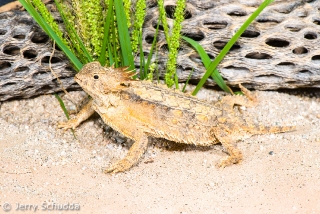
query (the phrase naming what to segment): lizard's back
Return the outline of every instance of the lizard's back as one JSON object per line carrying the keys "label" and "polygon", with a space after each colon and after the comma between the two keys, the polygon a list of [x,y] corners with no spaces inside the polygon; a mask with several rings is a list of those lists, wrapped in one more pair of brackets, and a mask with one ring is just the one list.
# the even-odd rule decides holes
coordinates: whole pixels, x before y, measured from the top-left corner
{"label": "lizard's back", "polygon": [[96,108],[96,111],[101,115],[105,122],[114,128],[123,133],[122,129],[121,124],[112,124],[116,117],[122,116],[122,120],[126,121],[127,126],[134,126],[139,130],[150,136],[159,137],[178,142],[190,144],[207,145],[212,145],[215,141],[214,135],[211,131],[212,127],[216,124],[217,115],[222,115],[221,110],[217,109],[214,105],[174,90],[166,88],[165,86],[157,85],[147,81],[131,81],[127,87],[116,93],[105,94],[104,100],[114,100],[114,104],[106,108]]}

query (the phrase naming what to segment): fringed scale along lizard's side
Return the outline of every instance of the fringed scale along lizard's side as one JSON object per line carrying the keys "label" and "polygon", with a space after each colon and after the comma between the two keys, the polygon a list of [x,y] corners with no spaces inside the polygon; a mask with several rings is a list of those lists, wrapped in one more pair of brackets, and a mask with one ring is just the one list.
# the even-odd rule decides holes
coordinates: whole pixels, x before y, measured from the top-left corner
{"label": "fringed scale along lizard's side", "polygon": [[234,110],[234,105],[241,105],[249,107],[256,105],[256,97],[244,87],[240,85],[240,87],[245,96],[236,95],[230,96],[226,96],[220,101],[214,104],[207,103],[196,98],[168,88],[165,86],[157,85],[147,81],[139,81],[131,79],[133,72],[125,72],[125,68],[107,68],[103,67],[97,62],[93,62],[84,66],[82,69],[75,77],[76,82],[93,98],[78,114],[75,119],[60,123],[58,127],[66,129],[76,128],[80,123],[88,118],[95,112],[99,114],[105,123],[125,136],[135,141],[125,158],[117,162],[104,170],[104,172],[121,172],[127,170],[139,161],[140,158],[144,153],[148,145],[148,137],[164,138],[168,140],[186,144],[193,144],[199,146],[209,146],[220,142],[226,150],[229,156],[220,161],[219,166],[224,167],[238,162],[242,160],[242,153],[233,145],[237,140],[257,134],[277,133],[295,130],[294,126],[276,127],[268,127],[254,124],[243,118],[240,112]]}

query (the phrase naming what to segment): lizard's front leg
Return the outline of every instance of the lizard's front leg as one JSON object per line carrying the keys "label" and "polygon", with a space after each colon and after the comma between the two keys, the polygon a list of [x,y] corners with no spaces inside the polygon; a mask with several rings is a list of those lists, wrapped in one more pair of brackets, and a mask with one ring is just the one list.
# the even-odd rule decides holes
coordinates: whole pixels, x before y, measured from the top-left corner
{"label": "lizard's front leg", "polygon": [[134,143],[129,150],[128,155],[127,153],[126,157],[107,168],[103,170],[105,172],[103,173],[108,173],[112,172],[113,173],[122,172],[127,170],[137,163],[146,150],[148,145],[148,139],[147,135],[143,134],[141,136],[137,137],[134,139],[135,141]]}
{"label": "lizard's front leg", "polygon": [[66,122],[59,122],[58,124],[58,128],[62,128],[66,130],[69,129],[75,129],[79,124],[87,119],[95,112],[93,108],[92,107],[93,100],[91,99],[81,110],[76,116],[76,118],[69,120]]}

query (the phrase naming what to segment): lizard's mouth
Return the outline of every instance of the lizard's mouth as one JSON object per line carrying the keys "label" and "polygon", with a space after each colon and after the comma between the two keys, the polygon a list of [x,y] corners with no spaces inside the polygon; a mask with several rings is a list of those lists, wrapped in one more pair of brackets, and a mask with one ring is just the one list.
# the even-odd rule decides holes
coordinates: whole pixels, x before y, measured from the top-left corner
{"label": "lizard's mouth", "polygon": [[80,78],[76,75],[74,78],[75,81],[82,87],[83,87],[83,84],[81,83],[83,83]]}
{"label": "lizard's mouth", "polygon": [[81,81],[77,76],[77,74],[74,78],[74,79],[79,85],[81,82]]}

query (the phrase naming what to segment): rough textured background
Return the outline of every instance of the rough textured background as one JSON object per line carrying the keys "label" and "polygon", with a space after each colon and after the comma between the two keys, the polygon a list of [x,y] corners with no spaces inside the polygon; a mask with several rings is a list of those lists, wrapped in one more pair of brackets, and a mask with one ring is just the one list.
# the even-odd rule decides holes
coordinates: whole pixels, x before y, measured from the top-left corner
{"label": "rough textured background", "polygon": [[[49,59],[52,54],[52,44],[49,38],[39,27],[27,12],[23,11],[10,11],[0,14],[0,101],[12,98],[26,98],[40,94],[52,93],[57,91],[61,91],[61,85],[56,78],[51,72],[49,68]],[[61,81],[64,88],[72,89],[81,88],[73,80],[75,72],[68,60],[61,51],[56,50],[51,60],[52,68]]]}
{"label": "rough textured background", "polygon": [[[287,1],[275,1],[265,9],[243,34],[219,66],[222,75],[231,86],[240,83],[247,83],[246,86],[262,90],[282,88],[313,87],[319,87],[320,73],[320,1],[302,1],[291,0]],[[254,0],[247,1],[243,0],[233,1],[215,1],[207,0],[203,1],[189,0],[186,9],[186,18],[182,25],[182,33],[188,37],[192,38],[200,43],[212,58],[216,56],[235,32],[262,2]],[[191,79],[197,80],[202,77],[204,70],[199,57],[190,47],[184,44],[179,52],[178,65],[178,75],[181,80],[186,79],[192,68],[196,69]],[[158,19],[158,12],[155,1],[149,7],[146,24],[144,30],[145,46],[150,48]],[[173,26],[173,14],[175,6],[175,1],[165,1],[165,7],[168,17],[169,29]],[[162,43],[163,54],[167,48],[164,42],[164,36],[162,32],[158,39]],[[165,63],[165,54],[159,61],[163,72]],[[214,83],[210,80],[209,85]]]}
{"label": "rough textured background", "polygon": [[[320,16],[319,12],[320,4],[319,0],[310,1],[282,0],[273,3],[266,9],[242,36],[234,46],[229,54],[219,66],[222,75],[230,85],[236,85],[241,82],[250,88],[254,88],[263,90],[268,89],[308,87],[319,87],[320,73],[320,44]],[[56,92],[61,90],[61,86],[49,71],[48,64],[48,59],[52,51],[51,44],[48,38],[25,12],[8,12],[0,14],[0,101],[12,98],[25,98],[39,94]],[[252,0],[248,1],[213,1],[209,0],[205,1],[187,0],[186,19],[183,23],[183,34],[200,42],[213,59],[243,22],[255,9],[261,1]],[[180,49],[178,61],[178,74],[181,81],[185,80],[194,67],[194,72],[190,83],[196,83],[203,74],[204,70],[198,55],[184,43]],[[70,89],[78,88],[72,78],[74,71],[62,53],[56,50],[52,63],[52,68],[62,80],[64,87]],[[144,28],[143,52],[148,53],[154,35],[158,14],[155,0],[148,0],[148,12]],[[166,46],[163,33],[161,30],[158,38],[160,51],[158,61],[161,74],[163,74],[166,61]],[[174,1],[165,1],[165,6],[167,13],[169,26],[171,29],[173,22],[172,16],[175,6]],[[209,80],[207,85],[215,85],[213,81]]]}

